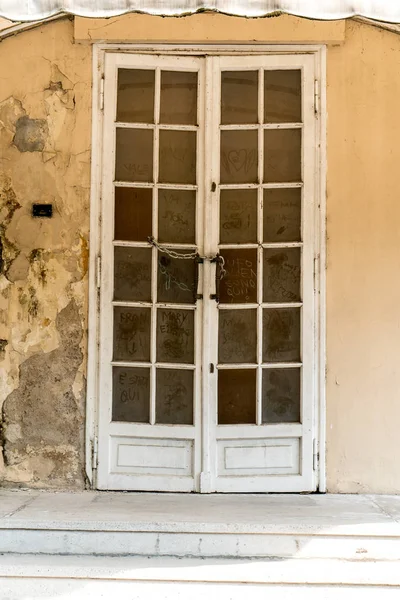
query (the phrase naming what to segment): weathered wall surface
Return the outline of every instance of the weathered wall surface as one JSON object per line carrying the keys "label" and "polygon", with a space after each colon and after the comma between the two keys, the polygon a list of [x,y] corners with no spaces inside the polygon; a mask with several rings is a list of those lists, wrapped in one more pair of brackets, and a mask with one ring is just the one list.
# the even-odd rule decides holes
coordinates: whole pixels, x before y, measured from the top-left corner
{"label": "weathered wall surface", "polygon": [[[22,485],[44,487],[82,487],[84,480],[83,467],[86,352],[87,287],[90,170],[91,90],[91,59],[90,48],[73,44],[73,23],[69,20],[61,20],[4,40],[0,44],[0,418],[0,485]],[[52,203],[53,218],[32,218],[32,203]]]}
{"label": "weathered wall surface", "polygon": [[373,27],[348,21],[345,45],[328,50],[328,187],[327,210],[328,253],[327,276],[327,463],[328,489],[332,492],[364,492],[400,493],[399,431],[400,425],[400,190],[399,176],[400,156],[400,36]]}

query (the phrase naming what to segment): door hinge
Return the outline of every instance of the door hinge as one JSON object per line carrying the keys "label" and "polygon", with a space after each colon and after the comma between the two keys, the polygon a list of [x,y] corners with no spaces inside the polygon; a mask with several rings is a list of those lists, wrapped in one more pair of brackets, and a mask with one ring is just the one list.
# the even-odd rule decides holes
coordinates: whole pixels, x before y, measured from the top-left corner
{"label": "door hinge", "polygon": [[320,111],[320,89],[319,80],[315,78],[314,83],[314,109],[315,115],[318,115]]}
{"label": "door hinge", "polygon": [[99,254],[96,258],[96,288],[99,289],[100,289],[101,283],[101,257]]}
{"label": "door hinge", "polygon": [[316,439],[314,439],[313,442],[313,469],[315,472],[318,468],[319,456],[318,448],[318,444]]}
{"label": "door hinge", "polygon": [[104,87],[105,79],[104,81],[104,76],[103,74],[100,80],[100,88],[99,107],[102,112],[104,108]]}
{"label": "door hinge", "polygon": [[96,470],[98,465],[98,439],[96,435],[92,440],[92,470]]}

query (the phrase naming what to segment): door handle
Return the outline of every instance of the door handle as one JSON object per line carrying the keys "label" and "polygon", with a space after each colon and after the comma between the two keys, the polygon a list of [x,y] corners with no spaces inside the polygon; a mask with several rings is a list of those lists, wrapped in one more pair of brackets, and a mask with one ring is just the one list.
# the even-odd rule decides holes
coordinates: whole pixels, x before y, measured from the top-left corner
{"label": "door handle", "polygon": [[215,273],[215,293],[210,295],[210,298],[215,300],[218,305],[220,302],[220,284],[221,280],[225,277],[226,271],[224,267],[225,261],[222,255],[218,253],[210,262],[216,264]]}
{"label": "door handle", "polygon": [[203,299],[203,294],[198,294],[199,276],[200,264],[204,264],[204,260],[198,253],[197,255],[194,259],[195,265],[195,277],[193,289],[193,299],[195,304],[197,300]]}

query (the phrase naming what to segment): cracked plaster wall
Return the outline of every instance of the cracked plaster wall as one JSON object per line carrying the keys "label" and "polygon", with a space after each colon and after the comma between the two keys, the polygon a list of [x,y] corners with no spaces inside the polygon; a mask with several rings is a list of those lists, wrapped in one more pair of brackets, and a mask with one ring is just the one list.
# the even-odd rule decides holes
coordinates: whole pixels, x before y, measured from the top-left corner
{"label": "cracked plaster wall", "polygon": [[[0,427],[0,485],[40,487],[83,487],[83,450],[86,356],[88,241],[89,219],[91,102],[91,48],[73,43],[73,23],[65,18],[0,42]],[[32,203],[53,203],[53,218],[32,218]]]}

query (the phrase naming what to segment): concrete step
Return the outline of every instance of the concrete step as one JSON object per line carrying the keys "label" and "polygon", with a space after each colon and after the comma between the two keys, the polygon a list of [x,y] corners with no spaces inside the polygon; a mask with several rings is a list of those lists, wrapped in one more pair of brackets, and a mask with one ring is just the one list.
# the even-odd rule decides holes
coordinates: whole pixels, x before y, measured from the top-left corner
{"label": "concrete step", "polygon": [[0,530],[0,553],[58,554],[63,555],[104,555],[113,556],[138,555],[145,556],[214,557],[242,558],[253,557],[290,558],[331,558],[353,560],[400,560],[400,536],[343,534],[332,535],[328,533],[317,532],[310,534],[295,531],[283,532],[253,531],[249,528],[243,532],[239,532],[234,528],[230,531],[209,531],[204,527],[193,527],[193,531],[181,531],[180,527],[158,530],[157,524],[152,525],[153,531],[144,531],[127,523],[122,523],[112,527],[108,524],[73,524],[67,529],[64,524],[56,523],[46,528],[24,522]]}
{"label": "concrete step", "polygon": [[316,559],[343,559],[356,561],[389,560],[400,560],[400,497],[270,495],[215,495],[205,496],[166,494],[131,494],[88,492],[82,494],[29,492],[19,494],[15,492],[0,492],[0,553],[130,556],[166,556],[210,558],[222,557],[231,558],[262,557]]}
{"label": "concrete step", "polygon": [[265,599],[267,594],[278,600],[301,599],[314,600],[336,600],[339,593],[341,599],[358,600],[362,596],[363,600],[400,598],[400,564],[396,561],[379,561],[357,562],[333,560],[295,559],[280,560],[262,559],[185,559],[162,557],[145,558],[141,557],[38,556],[10,555],[0,557],[0,599],[27,600],[64,598],[68,600],[109,598],[118,593],[118,600],[151,600],[155,598],[163,600],[204,599],[204,594],[224,600],[243,600],[243,593],[253,600]]}
{"label": "concrete step", "polygon": [[213,584],[191,583],[132,582],[122,581],[71,581],[23,580],[2,582],[2,587],[0,591],[0,600],[69,600],[109,600],[117,595],[119,600],[194,600],[204,600],[205,595],[212,599],[225,600],[242,600],[247,597],[252,600],[265,600],[269,598],[276,600],[331,600],[338,600],[338,594],[341,600],[399,600],[399,588],[378,587],[330,586],[319,586],[252,584]]}

